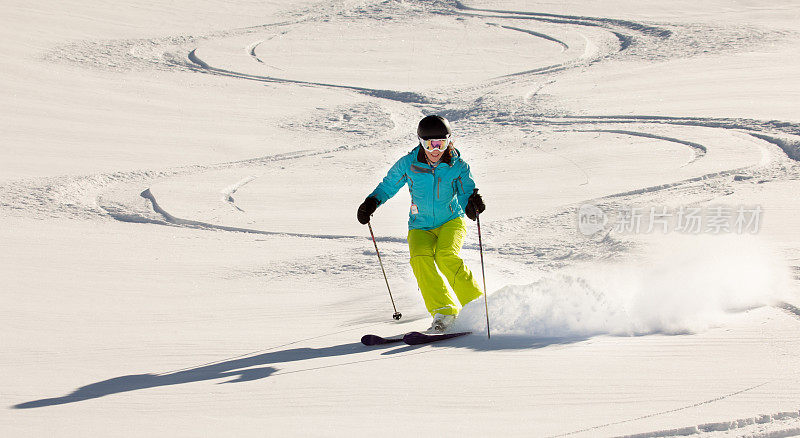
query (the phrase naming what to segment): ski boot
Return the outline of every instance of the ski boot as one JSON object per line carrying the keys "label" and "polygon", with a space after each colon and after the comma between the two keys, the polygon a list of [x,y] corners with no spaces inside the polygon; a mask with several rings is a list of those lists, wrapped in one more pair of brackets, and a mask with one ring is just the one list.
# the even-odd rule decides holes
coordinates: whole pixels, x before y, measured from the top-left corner
{"label": "ski boot", "polygon": [[442,333],[448,329],[455,321],[456,317],[455,315],[445,315],[436,313],[433,318],[432,324],[426,332],[433,333]]}

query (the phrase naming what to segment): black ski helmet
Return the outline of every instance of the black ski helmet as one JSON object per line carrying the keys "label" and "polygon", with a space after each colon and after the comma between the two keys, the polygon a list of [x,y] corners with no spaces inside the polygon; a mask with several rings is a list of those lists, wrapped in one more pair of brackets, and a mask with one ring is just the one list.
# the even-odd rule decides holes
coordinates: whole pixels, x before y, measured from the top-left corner
{"label": "black ski helmet", "polygon": [[451,135],[451,128],[447,119],[438,115],[430,115],[425,117],[419,122],[417,132],[418,136],[422,139],[442,139]]}

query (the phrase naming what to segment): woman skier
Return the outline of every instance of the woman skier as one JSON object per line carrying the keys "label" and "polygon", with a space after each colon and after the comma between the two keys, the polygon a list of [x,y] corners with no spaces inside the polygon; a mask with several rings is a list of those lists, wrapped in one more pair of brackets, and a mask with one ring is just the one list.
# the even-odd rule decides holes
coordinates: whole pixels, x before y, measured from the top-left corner
{"label": "woman skier", "polygon": [[411,265],[427,309],[433,317],[433,322],[429,330],[443,332],[454,322],[459,308],[436,268],[444,275],[451,287],[461,307],[481,296],[482,292],[472,273],[459,256],[466,233],[464,214],[473,221],[485,210],[485,205],[475,186],[469,165],[460,157],[460,153],[454,148],[450,124],[445,118],[437,115],[429,115],[419,122],[417,132],[420,144],[392,166],[383,180],[358,208],[357,219],[362,224],[367,224],[377,208],[396,194],[404,185],[408,184],[411,200],[408,240]]}

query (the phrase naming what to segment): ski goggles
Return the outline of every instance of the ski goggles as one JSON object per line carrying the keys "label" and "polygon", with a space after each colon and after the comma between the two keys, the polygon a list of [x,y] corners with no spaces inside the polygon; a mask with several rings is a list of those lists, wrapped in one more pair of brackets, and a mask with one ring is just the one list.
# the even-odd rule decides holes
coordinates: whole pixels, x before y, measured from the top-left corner
{"label": "ski goggles", "polygon": [[447,148],[450,142],[450,136],[445,137],[447,138],[441,139],[425,139],[419,138],[419,140],[424,149],[428,151],[440,150],[443,151]]}

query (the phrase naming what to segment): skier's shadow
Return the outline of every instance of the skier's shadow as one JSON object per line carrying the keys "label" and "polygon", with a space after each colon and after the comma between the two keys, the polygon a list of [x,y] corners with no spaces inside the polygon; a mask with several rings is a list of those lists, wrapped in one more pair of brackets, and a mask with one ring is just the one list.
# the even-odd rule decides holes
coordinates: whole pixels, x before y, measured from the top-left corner
{"label": "skier's shadow", "polygon": [[390,355],[406,353],[427,346],[443,348],[460,348],[486,352],[506,350],[533,350],[550,347],[565,346],[582,342],[592,338],[588,336],[556,337],[536,337],[520,335],[496,335],[489,338],[484,334],[475,334],[423,345],[405,345],[382,353],[382,355]]}
{"label": "skier's shadow", "polygon": [[265,365],[347,355],[366,351],[361,343],[350,343],[323,348],[299,348],[265,353],[243,358],[239,358],[179,371],[162,374],[139,374],[122,376],[90,384],[79,388],[66,396],[30,401],[12,406],[13,409],[28,409],[72,403],[102,397],[113,394],[165,386],[227,378],[233,378],[222,383],[230,383],[250,381],[266,378],[274,374],[279,369]]}

